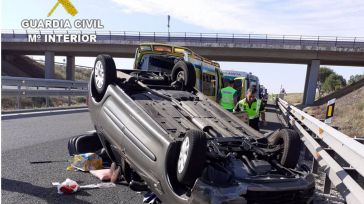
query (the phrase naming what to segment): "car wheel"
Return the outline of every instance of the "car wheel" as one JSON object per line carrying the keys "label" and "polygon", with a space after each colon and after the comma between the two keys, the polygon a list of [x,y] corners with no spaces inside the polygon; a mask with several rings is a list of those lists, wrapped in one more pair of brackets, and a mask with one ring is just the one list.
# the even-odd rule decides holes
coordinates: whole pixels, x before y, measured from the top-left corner
{"label": "car wheel", "polygon": [[95,65],[94,66],[92,80],[93,78],[93,84],[97,93],[101,98],[105,93],[108,85],[114,83],[116,79],[116,68],[115,63],[112,57],[111,56],[102,54],[103,55],[98,55],[95,61]]}
{"label": "car wheel", "polygon": [[277,133],[272,135],[270,139],[268,140],[274,145],[283,145],[283,149],[282,152],[278,155],[278,159],[282,165],[288,168],[293,168],[297,165],[300,153],[301,143],[300,137],[299,137],[298,133],[292,130],[288,129],[282,129]]}
{"label": "car wheel", "polygon": [[192,186],[197,178],[202,174],[206,156],[207,142],[205,134],[201,131],[197,130],[189,130],[186,134],[184,139],[181,145],[180,150],[179,156],[177,164],[177,178],[180,183],[190,186]]}
{"label": "car wheel", "polygon": [[196,83],[196,73],[194,67],[190,62],[182,61],[178,61],[174,66],[171,73],[172,77],[172,80],[175,81],[182,80],[184,84],[184,88],[188,91],[192,91]]}

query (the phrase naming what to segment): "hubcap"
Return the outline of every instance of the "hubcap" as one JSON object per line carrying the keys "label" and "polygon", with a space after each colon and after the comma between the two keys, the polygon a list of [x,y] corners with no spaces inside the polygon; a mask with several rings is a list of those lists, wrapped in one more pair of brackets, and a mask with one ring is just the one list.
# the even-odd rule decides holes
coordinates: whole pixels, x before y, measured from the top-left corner
{"label": "hubcap", "polygon": [[101,89],[103,87],[104,83],[104,71],[103,66],[101,61],[97,61],[96,65],[95,66],[95,81],[97,88]]}
{"label": "hubcap", "polygon": [[189,146],[189,139],[187,136],[182,143],[181,148],[181,149],[178,161],[178,173],[181,173],[183,170],[185,166],[188,154]]}

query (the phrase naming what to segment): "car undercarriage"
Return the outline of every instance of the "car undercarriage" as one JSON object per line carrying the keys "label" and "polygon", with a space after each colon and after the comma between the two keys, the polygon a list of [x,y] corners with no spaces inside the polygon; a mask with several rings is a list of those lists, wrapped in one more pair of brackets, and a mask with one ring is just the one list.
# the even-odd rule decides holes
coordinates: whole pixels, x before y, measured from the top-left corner
{"label": "car undercarriage", "polygon": [[278,130],[269,135],[263,135],[250,127],[191,86],[193,81],[186,82],[186,76],[193,76],[188,69],[181,69],[183,77],[173,77],[169,73],[134,70],[123,70],[113,71],[112,63],[99,57],[104,67],[104,74],[108,75],[111,69],[111,73],[114,77],[105,78],[103,89],[97,88],[94,71],[90,81],[90,94],[89,107],[93,122],[101,140],[110,157],[122,167],[124,176],[129,175],[130,171],[135,172],[148,187],[165,203],[311,203],[314,187],[314,179],[308,168],[297,164],[299,155],[300,141],[299,135],[292,130],[286,129]]}

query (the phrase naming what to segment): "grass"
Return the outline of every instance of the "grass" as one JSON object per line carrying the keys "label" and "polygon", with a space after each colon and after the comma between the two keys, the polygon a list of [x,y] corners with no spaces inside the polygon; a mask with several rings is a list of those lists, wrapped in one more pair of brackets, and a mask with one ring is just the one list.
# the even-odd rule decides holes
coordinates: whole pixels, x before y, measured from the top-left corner
{"label": "grass", "polygon": [[284,96],[284,100],[290,103],[290,104],[297,105],[302,103],[303,97],[303,93],[286,93],[288,94]]}
{"label": "grass", "polygon": [[[46,108],[46,99],[41,97],[21,97],[20,100],[20,109],[31,109]],[[1,100],[1,107],[2,111],[8,111],[17,110],[16,103],[16,97],[2,97]],[[61,97],[49,97],[49,107],[68,107],[69,103],[68,97],[63,97],[59,96]],[[70,106],[76,106],[85,105],[86,103],[86,98],[84,97],[71,97],[70,100]]]}
{"label": "grass", "polygon": [[[339,127],[339,130],[345,134],[352,137],[355,136],[364,137],[364,87],[356,90],[352,92],[341,98],[338,98],[336,101],[333,119],[331,125]],[[305,108],[304,111],[305,111],[319,119],[324,119],[326,112],[326,104],[319,106],[314,106]]]}
{"label": "grass", "polygon": [[[80,68],[76,66],[75,71],[75,80],[84,80],[88,81],[91,74],[92,69]],[[66,77],[66,67],[64,65],[60,65],[56,64],[55,67],[55,74],[56,78],[61,79],[65,79]]]}

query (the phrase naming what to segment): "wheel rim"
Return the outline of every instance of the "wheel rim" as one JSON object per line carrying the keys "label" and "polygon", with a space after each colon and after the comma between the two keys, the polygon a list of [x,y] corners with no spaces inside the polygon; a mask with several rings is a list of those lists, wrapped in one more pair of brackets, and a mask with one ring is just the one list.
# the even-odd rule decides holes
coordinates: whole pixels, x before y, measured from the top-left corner
{"label": "wheel rim", "polygon": [[187,136],[182,143],[181,148],[181,149],[178,161],[178,173],[181,173],[185,167],[185,166],[187,159],[189,148],[189,139]]}
{"label": "wheel rim", "polygon": [[103,66],[101,61],[97,61],[95,67],[95,81],[97,88],[101,89],[103,87],[104,83],[104,71]]}

